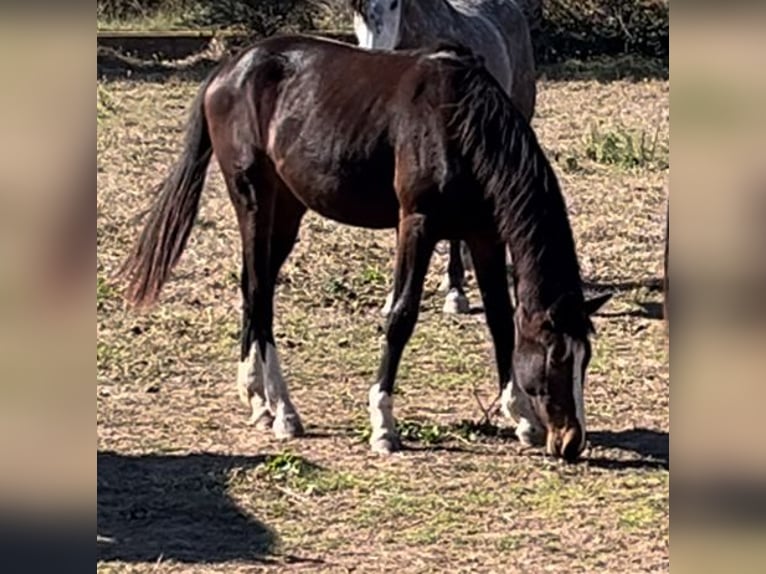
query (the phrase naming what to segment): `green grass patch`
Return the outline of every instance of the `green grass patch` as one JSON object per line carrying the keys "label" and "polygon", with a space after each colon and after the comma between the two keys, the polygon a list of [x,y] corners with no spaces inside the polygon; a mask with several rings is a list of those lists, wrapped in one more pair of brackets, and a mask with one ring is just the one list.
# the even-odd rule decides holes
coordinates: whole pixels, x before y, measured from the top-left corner
{"label": "green grass patch", "polygon": [[334,472],[320,467],[304,458],[289,451],[267,457],[265,461],[258,469],[259,476],[265,479],[272,484],[281,485],[307,496],[313,495],[320,496],[354,486],[357,482],[350,474]]}
{"label": "green grass patch", "polygon": [[99,275],[97,278],[97,290],[96,294],[97,304],[97,311],[102,311],[105,307],[106,303],[116,295],[114,287],[109,284],[103,276]]}
{"label": "green grass patch", "polygon": [[650,500],[644,501],[637,501],[620,510],[619,515],[619,524],[621,528],[628,530],[639,530],[644,529],[656,524],[661,520],[664,513],[662,509],[660,508]]}
{"label": "green grass patch", "polygon": [[97,124],[99,124],[113,115],[116,111],[116,106],[112,97],[107,89],[100,83],[97,86]]}
{"label": "green grass patch", "polygon": [[105,342],[97,342],[97,365],[98,369],[105,369],[117,358],[118,354],[117,349]]}
{"label": "green grass patch", "polygon": [[666,169],[668,165],[666,147],[659,142],[659,125],[652,136],[645,130],[636,131],[628,129],[620,125],[607,129],[599,128],[594,124],[585,138],[585,157],[599,164],[608,165],[623,169],[646,168]]}
{"label": "green grass patch", "polygon": [[[396,428],[401,439],[428,447],[446,443],[453,441],[477,443],[490,438],[502,437],[506,431],[487,421],[474,421],[465,419],[455,423],[443,425],[426,421],[404,419],[396,421]],[[359,421],[351,433],[361,442],[368,442],[371,435],[371,430],[368,420],[364,419]]]}

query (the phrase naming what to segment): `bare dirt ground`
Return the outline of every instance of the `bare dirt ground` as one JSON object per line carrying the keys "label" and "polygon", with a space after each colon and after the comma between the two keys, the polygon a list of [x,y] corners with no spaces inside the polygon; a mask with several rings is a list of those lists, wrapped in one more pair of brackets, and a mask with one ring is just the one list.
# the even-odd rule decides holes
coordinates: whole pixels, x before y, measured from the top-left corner
{"label": "bare dirt ground", "polygon": [[[240,247],[233,214],[216,167],[212,168],[191,243],[158,307],[142,316],[124,311],[117,287],[108,281],[140,229],[135,217],[148,207],[155,187],[179,151],[187,108],[197,88],[196,81],[130,81],[99,83],[98,175],[97,398],[99,572],[249,572],[262,570],[441,572],[664,572],[668,570],[669,380],[666,332],[659,316],[669,132],[669,82],[661,80],[634,82],[542,81],[535,127],[561,179],[588,289],[615,291],[615,297],[595,320],[598,331],[586,389],[589,443],[584,462],[571,466],[546,459],[539,451],[523,451],[499,415],[481,429],[482,410],[497,394],[491,344],[481,313],[457,318],[441,315],[442,295],[437,292],[446,257],[434,257],[418,324],[401,366],[395,412],[406,435],[407,451],[386,459],[368,453],[366,397],[378,363],[382,320],[378,314],[390,283],[394,234],[343,227],[309,214],[305,220],[299,242],[284,270],[278,293],[277,335],[286,375],[310,436],[284,444],[249,427],[234,386],[238,356]],[[635,145],[643,133],[651,153],[620,148],[621,125]],[[473,280],[468,293],[474,306],[481,303]]]}

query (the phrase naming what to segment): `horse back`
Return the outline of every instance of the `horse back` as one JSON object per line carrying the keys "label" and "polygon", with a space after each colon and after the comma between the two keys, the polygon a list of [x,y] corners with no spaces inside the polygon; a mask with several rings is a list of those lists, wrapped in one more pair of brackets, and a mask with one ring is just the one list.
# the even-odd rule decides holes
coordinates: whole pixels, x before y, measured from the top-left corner
{"label": "horse back", "polygon": [[[460,174],[467,172],[451,145],[448,129],[449,111],[461,101],[461,78],[466,71],[480,69],[472,51],[459,45],[440,43],[439,48],[415,53],[370,52],[338,43],[298,36],[273,38],[258,43],[228,65],[218,83],[232,110],[245,110],[245,115],[218,119],[219,126],[234,126],[230,135],[240,157],[251,158],[250,153],[268,156],[283,181],[307,207],[338,221],[370,227],[394,226],[402,200],[432,205],[458,202]],[[403,198],[396,195],[402,188],[431,191]],[[450,210],[462,216],[466,210]],[[455,201],[449,200],[454,189]]]}

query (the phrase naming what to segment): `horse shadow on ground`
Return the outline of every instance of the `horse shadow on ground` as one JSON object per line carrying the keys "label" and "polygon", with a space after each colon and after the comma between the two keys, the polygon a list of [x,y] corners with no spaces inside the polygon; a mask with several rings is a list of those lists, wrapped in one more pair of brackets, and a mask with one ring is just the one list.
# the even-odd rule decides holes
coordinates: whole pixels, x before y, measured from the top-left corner
{"label": "horse shadow on ground", "polygon": [[583,281],[583,287],[586,292],[612,292],[617,293],[631,291],[642,288],[652,291],[663,291],[663,278],[653,277],[643,279],[623,281],[609,282]]}
{"label": "horse shadow on ground", "polygon": [[201,453],[184,455],[149,454],[132,456],[107,451],[98,453],[97,526],[97,560],[137,563],[170,560],[188,564],[217,563],[233,560],[267,563],[277,542],[277,535],[271,528],[243,512],[227,494],[226,485],[229,471],[239,468],[251,468],[263,462],[264,456],[230,456]]}
{"label": "horse shadow on ground", "polygon": [[634,318],[656,320],[664,320],[664,309],[662,303],[650,301],[640,301],[635,303],[639,309],[632,309],[624,311],[614,312],[607,312],[601,311],[596,316],[606,318],[630,317]]}
{"label": "horse shadow on ground", "polygon": [[640,428],[620,431],[596,431],[588,432],[588,441],[595,447],[614,449],[631,452],[642,457],[639,459],[619,460],[600,458],[590,458],[586,460],[592,466],[615,469],[642,468],[650,469],[655,468],[669,470],[669,432]]}
{"label": "horse shadow on ground", "polygon": [[[644,469],[646,470],[659,469],[669,470],[669,436],[667,432],[640,428],[621,431],[596,431],[588,432],[588,442],[594,447],[619,450],[637,455],[641,458],[617,458],[591,457],[586,454],[581,461],[591,466],[608,470]],[[421,452],[468,453],[476,455],[493,456],[491,452],[486,451],[481,447],[493,444],[519,444],[512,426],[500,426],[487,422],[473,423],[465,421],[443,427],[446,443],[424,444],[416,439],[410,439],[401,446],[404,451]],[[525,447],[523,451],[524,456],[544,456],[544,447]],[[457,434],[464,438],[462,444],[455,444],[453,440]]]}
{"label": "horse shadow on ground", "polygon": [[[663,280],[659,278],[645,278],[647,279],[617,282],[603,282],[583,281],[584,294],[588,297],[596,296],[605,293],[611,293],[615,295],[640,289],[645,289],[651,292],[663,292]],[[662,302],[650,301],[636,301],[637,308],[624,311],[612,312],[602,310],[597,312],[596,316],[607,318],[629,317],[658,320],[664,320],[664,310]],[[468,315],[482,315],[484,311],[483,305],[480,301],[470,307]]]}
{"label": "horse shadow on ground", "polygon": [[[583,288],[587,296],[598,295],[607,292],[615,294],[623,293],[641,289],[645,289],[652,292],[663,292],[663,282],[662,278],[653,277],[637,280],[614,282],[601,282],[583,281]],[[664,311],[662,302],[650,301],[636,301],[637,309],[631,309],[626,311],[612,312],[601,310],[596,315],[605,318],[630,317],[657,320],[664,320]]]}

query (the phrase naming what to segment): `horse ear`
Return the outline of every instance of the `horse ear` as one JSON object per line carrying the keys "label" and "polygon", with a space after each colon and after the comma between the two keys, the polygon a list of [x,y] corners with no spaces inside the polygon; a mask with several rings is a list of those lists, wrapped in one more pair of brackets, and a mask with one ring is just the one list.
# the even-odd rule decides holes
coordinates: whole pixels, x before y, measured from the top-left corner
{"label": "horse ear", "polygon": [[596,313],[599,309],[611,299],[613,294],[611,293],[605,293],[585,301],[584,305],[587,316],[591,316]]}
{"label": "horse ear", "polygon": [[572,309],[571,304],[572,294],[566,293],[562,295],[547,309],[545,319],[549,323],[551,327],[555,327],[560,326],[566,322],[567,318],[567,313],[571,315]]}

